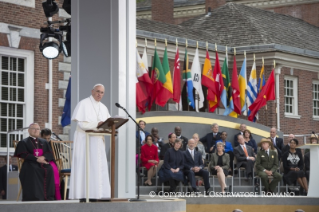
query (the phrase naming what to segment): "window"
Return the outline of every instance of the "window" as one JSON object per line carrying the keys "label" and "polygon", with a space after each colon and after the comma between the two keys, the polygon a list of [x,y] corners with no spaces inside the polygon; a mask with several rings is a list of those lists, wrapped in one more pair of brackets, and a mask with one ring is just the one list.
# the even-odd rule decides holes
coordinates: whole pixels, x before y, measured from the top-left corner
{"label": "window", "polygon": [[319,81],[314,81],[313,84],[313,90],[312,88],[313,92],[313,117],[317,119],[319,119]]}
{"label": "window", "polygon": [[298,118],[299,120],[300,116],[298,114],[298,89],[297,91],[298,85],[298,79],[295,77],[289,76],[285,76],[284,81],[284,93],[285,105],[284,103],[285,111],[285,116],[291,118]]}
{"label": "window", "polygon": [[[15,49],[4,47],[0,47],[0,142],[0,147],[7,147],[7,132],[13,130],[26,127],[29,124],[33,122],[33,113],[34,86],[33,79],[34,75],[33,64],[33,57],[34,53],[30,51]],[[17,131],[9,134],[9,138],[12,148],[12,140],[20,140],[28,133],[25,131],[21,131],[20,133]]]}

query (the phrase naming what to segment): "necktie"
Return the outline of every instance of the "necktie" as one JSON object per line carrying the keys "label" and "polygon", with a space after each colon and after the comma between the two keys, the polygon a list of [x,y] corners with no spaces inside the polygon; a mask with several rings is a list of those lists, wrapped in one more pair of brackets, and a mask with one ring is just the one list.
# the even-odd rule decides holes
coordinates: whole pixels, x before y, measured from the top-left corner
{"label": "necktie", "polygon": [[9,165],[9,170],[11,173],[12,169],[12,165]]}
{"label": "necktie", "polygon": [[275,147],[276,147],[276,143],[275,138],[273,138],[273,142]]}
{"label": "necktie", "polygon": [[243,148],[243,149],[246,155],[246,157],[248,157],[248,153],[246,148],[245,147],[244,145]]}
{"label": "necktie", "polygon": [[194,159],[194,150],[191,150],[191,154],[193,161]]}

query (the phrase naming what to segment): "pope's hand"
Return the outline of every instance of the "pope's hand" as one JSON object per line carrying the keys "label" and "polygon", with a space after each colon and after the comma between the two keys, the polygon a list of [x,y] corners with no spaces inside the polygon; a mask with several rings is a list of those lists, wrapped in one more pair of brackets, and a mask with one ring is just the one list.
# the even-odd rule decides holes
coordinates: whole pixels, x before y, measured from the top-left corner
{"label": "pope's hand", "polygon": [[100,122],[99,122],[97,126],[99,126],[103,123],[105,122],[102,121]]}

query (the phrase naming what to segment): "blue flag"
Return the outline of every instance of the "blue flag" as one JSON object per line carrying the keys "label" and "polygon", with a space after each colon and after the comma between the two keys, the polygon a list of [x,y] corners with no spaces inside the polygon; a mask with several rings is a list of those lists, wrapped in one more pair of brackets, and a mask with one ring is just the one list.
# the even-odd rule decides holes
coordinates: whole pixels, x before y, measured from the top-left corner
{"label": "blue flag", "polygon": [[65,103],[61,120],[61,124],[63,128],[71,123],[71,78],[70,76],[67,90],[65,96],[66,100]]}

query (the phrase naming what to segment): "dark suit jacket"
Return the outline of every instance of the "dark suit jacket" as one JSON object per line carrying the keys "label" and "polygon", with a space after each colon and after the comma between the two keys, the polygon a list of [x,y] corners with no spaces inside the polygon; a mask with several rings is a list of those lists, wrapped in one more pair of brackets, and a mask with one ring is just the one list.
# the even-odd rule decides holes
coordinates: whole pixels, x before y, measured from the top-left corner
{"label": "dark suit jacket", "polygon": [[[136,155],[139,151],[139,144],[140,144],[141,147],[143,145],[139,143],[143,142],[142,141],[141,138],[139,140],[139,131],[136,131]],[[149,135],[151,134],[146,131],[144,131],[145,135],[145,138],[148,134]]]}
{"label": "dark suit jacket", "polygon": [[283,154],[282,151],[283,147],[284,149],[283,139],[281,138],[276,137],[276,144],[275,149],[276,147],[278,153],[278,157],[280,160]]}
{"label": "dark suit jacket", "polygon": [[278,165],[278,158],[277,153],[273,150],[269,150],[269,157],[268,154],[263,150],[262,150],[257,153],[256,166],[257,172],[263,172],[264,169],[272,171],[273,173],[277,171]]}
{"label": "dark suit jacket", "polygon": [[210,149],[213,145],[214,147],[216,143],[216,141],[221,140],[221,136],[220,138],[221,133],[219,131],[215,137],[214,136],[212,131],[211,133],[209,133],[200,139],[200,140],[204,145],[205,143],[206,148],[206,152],[208,153],[212,153],[213,151],[214,150],[210,151]]}
{"label": "dark suit jacket", "polygon": [[310,169],[310,152],[309,152],[304,155],[305,170],[305,171],[309,171]]}
{"label": "dark suit jacket", "polygon": [[185,151],[186,149],[186,147],[188,143],[188,138],[185,137],[181,135],[180,139],[182,140],[182,146],[180,150]]}
{"label": "dark suit jacket", "polygon": [[166,143],[163,145],[162,146],[160,151],[159,158],[160,160],[164,160],[165,153],[168,152],[166,151],[172,147],[170,143],[168,143],[170,142]]}
{"label": "dark suit jacket", "polygon": [[184,170],[189,170],[194,167],[199,167],[204,168],[202,158],[202,156],[198,151],[194,150],[194,160],[193,160],[191,155],[188,149],[187,149],[183,152],[184,154]]}
{"label": "dark suit jacket", "polygon": [[[242,167],[240,166],[244,163],[243,162],[247,161],[247,158],[245,153],[241,146],[240,145],[234,148],[234,154],[237,160],[237,168]],[[247,145],[245,145],[246,147],[247,152],[249,157],[255,157],[254,155],[254,151],[252,147]]]}
{"label": "dark suit jacket", "polygon": [[[7,181],[7,165],[5,165],[1,167],[0,170],[0,193],[3,189],[6,193],[7,185],[6,187]],[[18,167],[16,165],[12,165],[12,171],[18,171]],[[5,199],[5,196],[4,197]]]}
{"label": "dark suit jacket", "polygon": [[238,141],[238,137],[236,137],[242,133],[240,132],[238,133],[234,136],[234,147],[237,147],[239,145]]}

